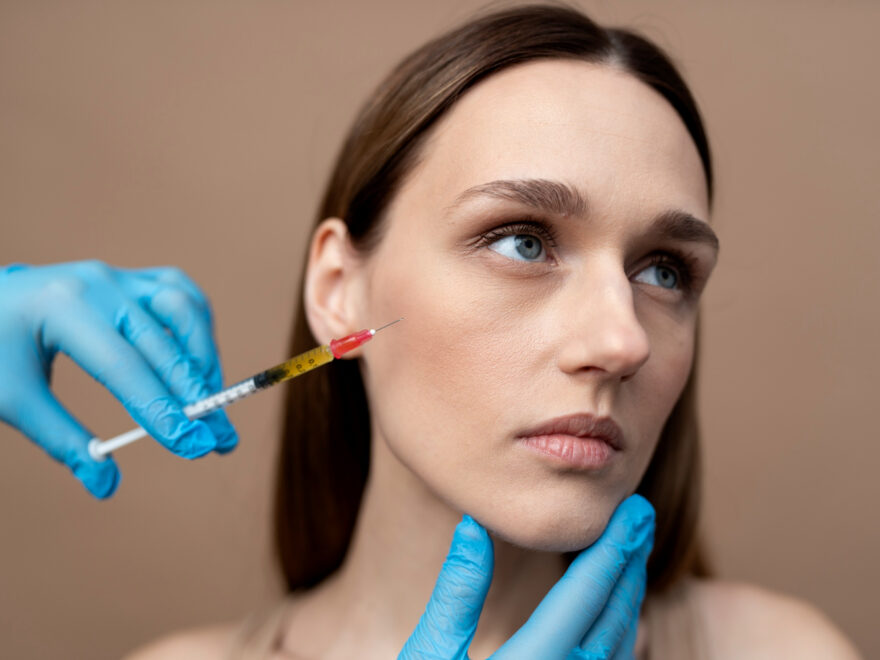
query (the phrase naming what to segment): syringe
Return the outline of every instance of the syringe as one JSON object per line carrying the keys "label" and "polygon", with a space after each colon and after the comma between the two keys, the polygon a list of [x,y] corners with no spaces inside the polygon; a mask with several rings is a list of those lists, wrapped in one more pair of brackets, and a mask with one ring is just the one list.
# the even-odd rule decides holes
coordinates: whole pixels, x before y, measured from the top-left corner
{"label": "syringe", "polygon": [[[326,364],[357,348],[368,341],[379,331],[402,320],[401,318],[378,328],[362,330],[339,339],[331,340],[328,345],[322,345],[298,355],[280,364],[183,408],[183,412],[190,419],[197,419],[259,391],[300,375]],[[101,460],[106,455],[149,434],[141,426],[103,442],[96,438],[92,438],[87,446],[92,459]]]}

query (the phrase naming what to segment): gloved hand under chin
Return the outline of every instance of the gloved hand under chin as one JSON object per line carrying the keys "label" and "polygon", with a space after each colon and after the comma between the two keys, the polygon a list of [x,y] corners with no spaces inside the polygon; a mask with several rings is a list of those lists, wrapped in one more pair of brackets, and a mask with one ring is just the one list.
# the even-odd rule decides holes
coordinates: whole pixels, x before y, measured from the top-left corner
{"label": "gloved hand under chin", "polygon": [[[595,543],[581,552],[520,629],[491,656],[491,660],[597,660],[601,659],[630,660],[633,656],[639,613],[646,589],[646,566],[653,542],[655,513],[649,502],[639,495],[631,495],[619,505],[602,535]],[[493,547],[487,531],[466,515],[456,528],[450,549],[425,612],[399,656],[399,660],[466,660],[493,574]]]}

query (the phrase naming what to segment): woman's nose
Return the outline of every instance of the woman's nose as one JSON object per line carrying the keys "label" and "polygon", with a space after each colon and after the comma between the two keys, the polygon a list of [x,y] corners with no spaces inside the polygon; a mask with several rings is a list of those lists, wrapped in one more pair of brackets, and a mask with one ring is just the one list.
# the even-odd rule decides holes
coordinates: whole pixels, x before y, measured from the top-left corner
{"label": "woman's nose", "polygon": [[558,355],[559,367],[566,373],[593,371],[608,379],[622,380],[633,376],[651,355],[648,336],[636,314],[632,285],[624,272],[595,274],[572,283],[571,290],[566,293],[560,311],[562,342]]}

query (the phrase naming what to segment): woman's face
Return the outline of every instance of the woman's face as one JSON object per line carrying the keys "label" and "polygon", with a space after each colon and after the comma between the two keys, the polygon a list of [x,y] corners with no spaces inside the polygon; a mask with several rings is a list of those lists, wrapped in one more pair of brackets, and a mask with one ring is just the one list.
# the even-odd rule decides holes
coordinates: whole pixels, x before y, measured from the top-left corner
{"label": "woman's face", "polygon": [[[388,210],[383,239],[359,266],[360,320],[371,326],[406,317],[381,339],[364,348],[363,371],[371,409],[374,436],[438,496],[509,541],[536,549],[567,551],[586,547],[600,535],[617,504],[636,488],[652,456],[662,428],[684,386],[692,364],[698,299],[718,255],[709,226],[706,184],[698,153],[681,119],[660,95],[628,74],[607,66],[567,60],[542,60],[504,70],[472,88],[434,128],[415,166]],[[612,450],[605,441],[580,437],[613,433],[615,423],[620,433]]]}

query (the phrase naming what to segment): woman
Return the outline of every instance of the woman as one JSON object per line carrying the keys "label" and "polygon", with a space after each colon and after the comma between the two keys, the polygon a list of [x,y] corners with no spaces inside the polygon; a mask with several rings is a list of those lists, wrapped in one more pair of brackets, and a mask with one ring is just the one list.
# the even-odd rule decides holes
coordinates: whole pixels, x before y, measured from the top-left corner
{"label": "woman", "polygon": [[[292,352],[404,316],[404,320],[360,352],[292,384],[281,456],[276,525],[283,570],[293,595],[277,610],[248,624],[185,634],[145,649],[138,657],[390,657],[406,644],[430,595],[450,536],[464,511],[494,538],[494,576],[469,653],[482,658],[508,642],[565,571],[572,553],[598,545],[630,494],[641,493],[656,509],[656,529],[646,575],[647,593],[639,624],[602,657],[855,657],[847,642],[818,614],[803,604],[753,588],[709,581],[696,539],[699,469],[694,393],[699,298],[716,263],[718,243],[708,223],[713,178],[709,150],[695,104],[680,77],[656,47],[627,31],[602,29],[568,8],[526,7],[486,16],[426,45],[397,67],[362,110],[342,151],[324,200],[309,254]],[[315,423],[296,431],[305,412]]]}
{"label": "woman", "polygon": [[[357,118],[336,165],[313,237],[291,352],[400,317],[406,319],[363,348],[358,361],[342,362],[291,385],[280,467],[276,525],[283,569],[293,595],[284,608],[232,642],[228,628],[192,634],[156,646],[156,655],[201,651],[214,658],[236,644],[286,657],[387,657],[406,640],[429,595],[446,542],[462,511],[472,515],[495,536],[495,576],[470,653],[483,658],[510,637],[562,573],[567,555],[597,540],[618,504],[631,492],[642,493],[656,508],[656,538],[647,569],[648,594],[635,650],[637,657],[855,657],[847,642],[820,615],[801,603],[754,588],[693,579],[707,574],[695,531],[700,493],[694,387],[699,297],[716,262],[718,241],[707,223],[713,184],[709,150],[695,102],[672,66],[653,45],[626,31],[602,29],[570,9],[524,7],[484,17],[428,44],[407,58],[379,88]],[[558,434],[564,425],[609,433],[615,448]],[[325,421],[299,432],[299,418]]]}

